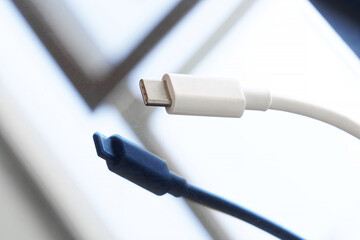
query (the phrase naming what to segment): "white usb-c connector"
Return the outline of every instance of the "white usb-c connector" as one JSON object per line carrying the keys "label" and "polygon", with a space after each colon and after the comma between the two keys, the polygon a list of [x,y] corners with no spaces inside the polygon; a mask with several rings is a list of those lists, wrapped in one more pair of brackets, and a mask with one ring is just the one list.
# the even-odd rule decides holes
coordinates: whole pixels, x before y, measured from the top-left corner
{"label": "white usb-c connector", "polygon": [[[219,78],[187,75],[181,74],[165,74],[161,82],[169,98],[170,105],[163,105],[169,114],[193,115],[206,116],[233,117],[241,117],[245,109],[245,97],[237,79],[225,78]],[[151,80],[140,80],[140,86],[145,104],[148,105],[155,105],[150,103],[155,102],[160,96],[165,94],[150,93],[152,90],[148,87]]]}

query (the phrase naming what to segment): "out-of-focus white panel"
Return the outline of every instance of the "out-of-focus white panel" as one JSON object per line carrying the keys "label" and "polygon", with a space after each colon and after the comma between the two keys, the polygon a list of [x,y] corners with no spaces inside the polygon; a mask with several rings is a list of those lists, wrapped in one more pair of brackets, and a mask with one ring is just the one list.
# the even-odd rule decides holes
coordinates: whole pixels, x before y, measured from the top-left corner
{"label": "out-of-focus white panel", "polygon": [[91,37],[95,42],[101,51],[113,62],[118,62],[128,55],[135,47],[171,10],[179,2],[178,0],[134,1],[118,1],[107,0],[103,1],[91,0],[65,0],[68,6],[81,23]]}
{"label": "out-of-focus white panel", "polygon": [[[48,216],[44,206],[39,202],[39,198],[30,186],[31,186],[27,178],[21,175],[22,171],[17,168],[17,159],[10,155],[9,152],[5,145],[0,144],[0,187],[1,191],[0,206],[1,215],[0,218],[0,239],[31,239],[46,240],[51,239],[55,234],[59,239],[67,239],[71,236],[59,229],[56,220],[53,218]],[[21,231],[19,231],[19,225],[21,225]]]}

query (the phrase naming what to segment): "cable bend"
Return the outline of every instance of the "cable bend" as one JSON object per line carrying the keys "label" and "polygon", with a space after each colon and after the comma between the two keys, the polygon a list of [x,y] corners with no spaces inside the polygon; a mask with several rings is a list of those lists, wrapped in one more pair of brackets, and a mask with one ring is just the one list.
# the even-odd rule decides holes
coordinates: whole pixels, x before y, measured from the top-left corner
{"label": "cable bend", "polygon": [[360,125],[356,122],[350,118],[328,109],[312,104],[293,99],[276,94],[272,94],[271,103],[269,109],[283,111],[297,114],[309,117],[327,123],[336,127],[346,132],[359,139],[360,139]]}

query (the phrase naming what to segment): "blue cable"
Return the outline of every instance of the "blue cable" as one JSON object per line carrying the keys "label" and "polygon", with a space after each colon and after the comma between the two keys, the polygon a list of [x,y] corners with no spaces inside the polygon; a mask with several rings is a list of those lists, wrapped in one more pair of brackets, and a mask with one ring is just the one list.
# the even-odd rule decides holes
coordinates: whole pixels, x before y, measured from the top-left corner
{"label": "blue cable", "polygon": [[217,210],[230,215],[246,222],[271,234],[281,239],[289,239],[293,240],[302,239],[289,231],[265,218],[254,213],[238,205],[220,197],[206,191],[198,188],[189,184],[185,191],[180,195],[183,197],[198,203]]}
{"label": "blue cable", "polygon": [[168,193],[176,197],[182,197],[230,215],[246,222],[269,233],[274,236],[282,239],[297,240],[302,238],[274,223],[234,203],[191,185],[187,183],[185,179],[180,177],[169,171],[166,163],[154,155],[146,151],[117,135],[112,136],[108,138],[99,133],[95,133],[93,136],[98,156],[106,160],[109,170],[150,191],[157,195],[161,195]]}

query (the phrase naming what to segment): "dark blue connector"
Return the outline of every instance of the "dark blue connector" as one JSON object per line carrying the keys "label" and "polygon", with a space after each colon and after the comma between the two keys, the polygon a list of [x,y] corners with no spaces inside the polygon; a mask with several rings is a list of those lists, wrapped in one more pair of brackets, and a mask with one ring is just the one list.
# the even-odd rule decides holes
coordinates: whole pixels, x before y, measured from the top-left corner
{"label": "dark blue connector", "polygon": [[114,135],[108,138],[99,133],[95,133],[93,136],[98,156],[106,160],[109,170],[148,190],[157,195],[162,195],[169,192],[173,195],[178,196],[179,187],[182,188],[186,185],[185,179],[179,177],[169,171],[165,162],[152,154],[142,149],[128,141],[117,135]]}

